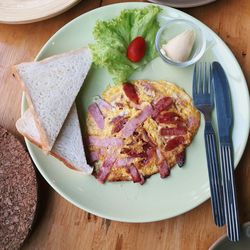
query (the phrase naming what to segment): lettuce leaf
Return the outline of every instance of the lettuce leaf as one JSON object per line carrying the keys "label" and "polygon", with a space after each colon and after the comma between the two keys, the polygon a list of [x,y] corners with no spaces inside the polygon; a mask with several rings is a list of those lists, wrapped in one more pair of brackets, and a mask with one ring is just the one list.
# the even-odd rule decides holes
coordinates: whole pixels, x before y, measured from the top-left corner
{"label": "lettuce leaf", "polygon": [[[161,8],[157,6],[151,5],[142,9],[127,9],[122,11],[118,17],[108,21],[97,21],[93,31],[93,35],[97,43],[89,45],[92,51],[94,64],[98,66],[106,68],[113,77],[114,83],[120,83],[126,81],[135,70],[145,65],[157,56],[154,44],[156,33],[159,28],[159,24],[156,17],[161,10]],[[145,55],[141,61],[137,63],[131,62],[127,57],[127,48],[131,41],[138,36],[144,37],[147,46]]]}

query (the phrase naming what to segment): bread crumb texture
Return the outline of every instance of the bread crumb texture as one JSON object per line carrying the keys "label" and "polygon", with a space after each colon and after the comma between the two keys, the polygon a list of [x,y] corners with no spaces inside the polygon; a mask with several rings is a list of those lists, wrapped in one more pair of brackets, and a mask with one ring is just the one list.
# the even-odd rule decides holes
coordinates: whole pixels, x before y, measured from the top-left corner
{"label": "bread crumb texture", "polygon": [[33,165],[29,156],[22,144],[11,134],[0,126],[0,249],[19,249],[27,236],[30,232],[36,210],[37,202],[37,184],[35,171]]}

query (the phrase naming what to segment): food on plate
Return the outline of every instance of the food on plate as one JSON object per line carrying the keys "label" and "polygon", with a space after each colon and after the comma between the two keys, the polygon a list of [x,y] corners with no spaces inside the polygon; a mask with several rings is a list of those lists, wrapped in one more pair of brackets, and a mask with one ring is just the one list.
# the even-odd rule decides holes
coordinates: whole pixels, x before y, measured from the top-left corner
{"label": "food on plate", "polygon": [[24,63],[15,66],[15,75],[20,81],[24,90],[29,106],[27,110],[17,122],[16,126],[19,132],[32,142],[39,146],[47,153],[49,153],[65,163],[66,166],[81,171],[86,174],[92,173],[92,168],[87,164],[82,140],[81,131],[76,108],[74,102],[77,95],[91,66],[92,60],[90,51],[86,48],[82,48],[77,50],[51,57],[39,62]]}
{"label": "food on plate", "polygon": [[146,43],[144,38],[140,36],[137,37],[131,41],[132,42],[128,45],[127,52],[127,56],[130,61],[134,62],[138,62],[144,57],[146,49]]}
{"label": "food on plate", "polygon": [[14,67],[15,73],[14,73],[22,85],[31,111],[33,114],[39,131],[42,149],[46,152],[49,152],[52,148],[58,135],[79,91],[90,68],[92,61],[91,51],[87,48],[82,48],[73,51],[54,56],[38,62],[32,62],[19,64]]}
{"label": "food on plate", "polygon": [[[50,154],[54,156],[63,162],[67,166],[72,169],[76,170],[81,171],[86,174],[91,174],[93,169],[87,164],[85,154],[84,147],[82,139],[81,130],[76,107],[74,103],[68,115],[58,136],[50,152]],[[16,127],[19,132],[29,140],[38,146],[42,148],[42,143],[39,131],[33,114],[30,109],[28,109],[16,123]]]}
{"label": "food on plate", "polygon": [[185,62],[189,57],[193,48],[195,40],[195,32],[192,30],[186,30],[180,34],[163,44],[161,49],[161,53],[165,56],[175,61],[180,62]]}
{"label": "food on plate", "polygon": [[191,98],[186,94],[184,90],[174,84],[164,81],[136,80],[111,87],[104,91],[101,97],[97,98],[90,106],[94,105],[98,111],[94,112],[89,112],[86,119],[89,149],[89,161],[95,166],[94,174],[98,180],[102,183],[106,181],[131,181],[143,183],[147,177],[159,172],[161,177],[164,178],[170,174],[170,169],[177,163],[182,166],[185,160],[185,149],[191,142],[198,129],[200,122],[200,114],[192,104]]}
{"label": "food on plate", "polygon": [[[96,43],[90,45],[93,55],[93,61],[95,65],[106,68],[113,77],[114,83],[120,83],[126,81],[133,72],[145,65],[156,57],[157,55],[154,44],[156,34],[159,28],[159,24],[157,20],[157,16],[161,9],[160,7],[153,5],[148,6],[148,7],[140,9],[124,9],[118,17],[107,21],[98,21],[95,26],[93,33]],[[137,46],[143,44],[143,48],[138,50]],[[145,44],[141,42],[143,37]],[[136,50],[134,51],[135,46]]]}

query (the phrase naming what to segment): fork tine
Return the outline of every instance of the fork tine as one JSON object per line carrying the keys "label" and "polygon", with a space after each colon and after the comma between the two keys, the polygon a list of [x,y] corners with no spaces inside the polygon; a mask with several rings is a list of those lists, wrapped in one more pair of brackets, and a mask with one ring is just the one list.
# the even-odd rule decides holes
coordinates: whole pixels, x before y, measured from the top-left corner
{"label": "fork tine", "polygon": [[211,94],[211,82],[212,78],[211,65],[212,64],[208,63],[208,93]]}
{"label": "fork tine", "polygon": [[201,94],[203,93],[203,86],[202,71],[202,64],[203,66],[202,62],[198,64],[198,82],[197,80],[198,84],[197,82],[198,88],[198,93]]}
{"label": "fork tine", "polygon": [[193,81],[192,90],[193,98],[196,94],[197,96],[197,81],[198,83],[197,74],[197,64],[195,64],[193,75]]}
{"label": "fork tine", "polygon": [[207,70],[207,62],[204,62],[203,69],[204,67],[204,75],[203,82],[204,80],[203,85],[203,90],[204,92],[202,93],[206,94],[208,93],[209,85],[209,72]]}
{"label": "fork tine", "polygon": [[210,76],[209,80],[210,90],[210,96],[211,104],[213,107],[214,103],[214,88],[213,84],[212,71],[212,66],[210,63],[209,68]]}

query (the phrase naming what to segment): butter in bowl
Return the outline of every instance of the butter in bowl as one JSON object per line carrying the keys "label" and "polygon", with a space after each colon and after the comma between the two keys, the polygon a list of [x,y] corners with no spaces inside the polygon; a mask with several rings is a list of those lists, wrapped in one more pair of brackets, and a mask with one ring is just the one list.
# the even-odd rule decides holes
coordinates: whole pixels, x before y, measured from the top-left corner
{"label": "butter in bowl", "polygon": [[174,65],[178,67],[186,67],[191,65],[197,62],[201,58],[205,51],[206,45],[206,40],[204,35],[201,29],[197,25],[192,22],[188,20],[182,19],[176,19],[168,22],[159,29],[156,36],[155,45],[158,52],[163,61],[169,64]]}

